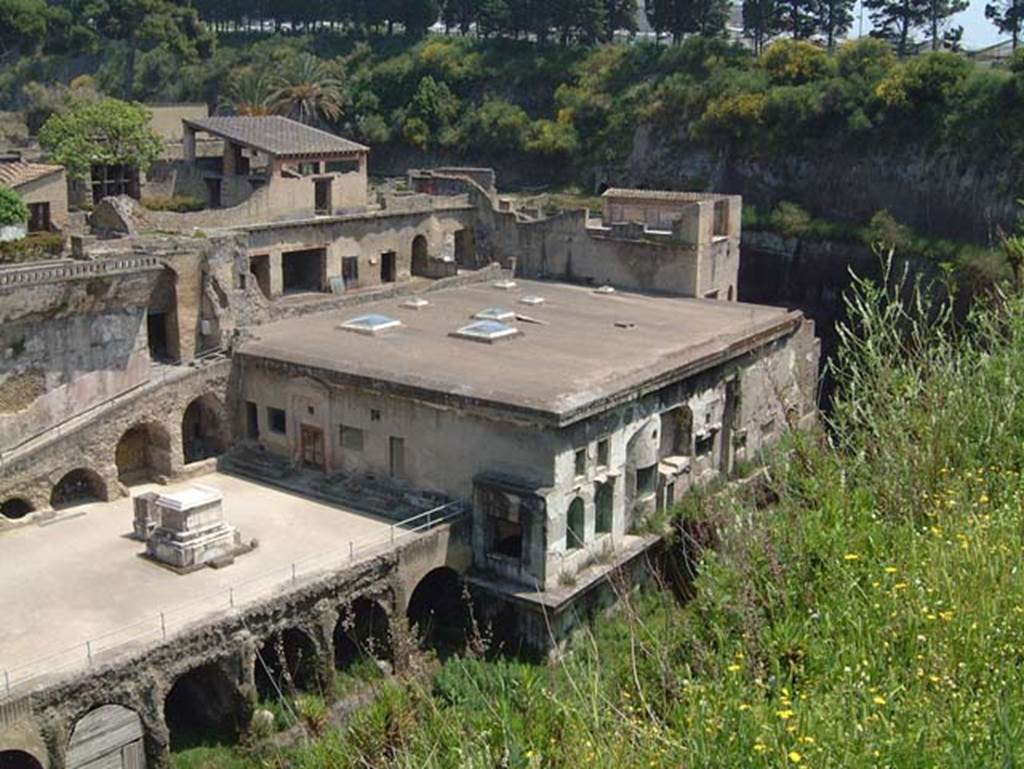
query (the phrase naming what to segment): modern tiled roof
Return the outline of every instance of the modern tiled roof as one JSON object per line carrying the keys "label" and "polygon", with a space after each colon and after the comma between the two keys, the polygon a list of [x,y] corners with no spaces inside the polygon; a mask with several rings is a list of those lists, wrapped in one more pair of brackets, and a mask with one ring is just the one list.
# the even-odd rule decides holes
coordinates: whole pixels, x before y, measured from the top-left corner
{"label": "modern tiled roof", "polygon": [[279,157],[291,157],[366,152],[368,147],[322,130],[311,127],[282,116],[220,116],[201,119],[187,119],[183,121],[187,126],[216,135],[242,145]]}
{"label": "modern tiled roof", "polygon": [[0,162],[0,183],[8,187],[14,188],[63,170],[63,166],[20,161]]}
{"label": "modern tiled roof", "polygon": [[732,196],[722,194],[703,192],[693,192],[657,190],[646,190],[622,188],[609,188],[604,192],[602,197],[609,198],[660,201],[687,202],[696,202],[704,200],[719,200],[726,199]]}

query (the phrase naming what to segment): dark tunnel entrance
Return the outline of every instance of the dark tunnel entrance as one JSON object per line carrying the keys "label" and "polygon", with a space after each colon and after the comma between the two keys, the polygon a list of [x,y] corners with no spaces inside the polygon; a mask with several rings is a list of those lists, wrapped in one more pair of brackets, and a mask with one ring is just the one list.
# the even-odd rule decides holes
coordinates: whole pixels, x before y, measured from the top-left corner
{"label": "dark tunnel entrance", "polygon": [[170,733],[170,746],[173,751],[204,745],[234,743],[239,736],[242,711],[240,691],[216,663],[195,668],[178,678],[165,700],[165,720]]}

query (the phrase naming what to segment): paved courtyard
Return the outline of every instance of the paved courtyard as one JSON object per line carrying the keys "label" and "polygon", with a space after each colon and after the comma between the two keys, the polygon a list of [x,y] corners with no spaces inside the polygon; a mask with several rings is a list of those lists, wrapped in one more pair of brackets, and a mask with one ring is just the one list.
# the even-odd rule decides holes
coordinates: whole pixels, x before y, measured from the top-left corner
{"label": "paved courtyard", "polygon": [[133,487],[132,492],[180,489],[199,482],[223,491],[225,518],[241,532],[243,543],[258,538],[260,546],[225,569],[202,569],[182,577],[138,556],[145,546],[127,537],[132,528],[132,502],[128,498],[62,511],[59,519],[44,525],[31,525],[0,534],[0,629],[0,675],[7,670],[14,685],[31,676],[88,663],[87,639],[95,655],[129,642],[144,643],[161,637],[161,611],[170,632],[207,614],[228,610],[233,587],[236,605],[292,582],[292,563],[296,563],[299,576],[345,561],[350,541],[387,544],[390,522],[234,476],[213,472],[196,480],[160,488],[153,484]]}

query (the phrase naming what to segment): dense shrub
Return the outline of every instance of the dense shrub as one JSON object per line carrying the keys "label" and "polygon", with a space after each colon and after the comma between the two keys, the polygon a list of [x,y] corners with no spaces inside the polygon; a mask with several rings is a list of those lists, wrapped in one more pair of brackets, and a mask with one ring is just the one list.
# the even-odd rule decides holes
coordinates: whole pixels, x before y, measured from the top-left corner
{"label": "dense shrub", "polygon": [[21,239],[0,243],[0,263],[22,263],[53,258],[61,255],[66,241],[62,233],[44,232],[32,233]]}
{"label": "dense shrub", "polygon": [[19,194],[11,188],[0,185],[0,226],[7,226],[23,224],[28,220],[29,214],[28,208]]}

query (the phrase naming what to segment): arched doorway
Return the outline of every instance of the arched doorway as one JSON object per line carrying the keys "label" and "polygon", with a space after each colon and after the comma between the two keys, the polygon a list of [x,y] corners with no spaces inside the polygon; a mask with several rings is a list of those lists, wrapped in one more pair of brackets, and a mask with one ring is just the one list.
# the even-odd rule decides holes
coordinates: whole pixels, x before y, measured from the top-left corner
{"label": "arched doorway", "polygon": [[108,496],[105,482],[99,474],[83,467],[67,472],[54,487],[51,493],[50,504],[55,509],[62,509],[105,500]]}
{"label": "arched doorway", "polygon": [[34,506],[27,500],[23,498],[14,497],[6,500],[0,504],[0,516],[10,520],[16,520],[22,518],[35,510]]}
{"label": "arched doorway", "polygon": [[170,475],[171,467],[170,453],[171,443],[169,433],[159,424],[135,425],[123,434],[115,450],[115,461],[117,468],[119,481],[127,485],[156,480],[159,475]]}
{"label": "arched doorway", "polygon": [[255,679],[258,693],[262,699],[273,699],[299,691],[316,691],[320,683],[319,656],[315,643],[305,632],[297,628],[290,628],[267,639],[259,651],[255,664]]}
{"label": "arched doorway", "polygon": [[21,750],[0,750],[0,769],[43,769],[43,765],[33,755]]}
{"label": "arched doorway", "polygon": [[566,544],[565,546],[567,550],[575,550],[583,547],[585,542],[585,514],[584,503],[581,498],[577,497],[570,504],[567,513],[566,536]]}
{"label": "arched doorway", "polygon": [[411,271],[413,276],[428,276],[429,268],[428,243],[426,237],[422,235],[417,235],[412,242],[411,263]]}
{"label": "arched doorway", "polygon": [[131,769],[144,766],[143,729],[141,719],[135,711],[119,705],[107,704],[92,710],[75,723],[67,748],[66,769],[93,769],[97,767],[109,767],[113,769]]}
{"label": "arched doorway", "polygon": [[176,750],[212,743],[233,743],[239,735],[243,710],[243,699],[239,690],[229,679],[219,665],[212,663],[192,669],[178,678],[165,699],[164,707],[165,719],[170,735],[170,748]]}
{"label": "arched doorway", "polygon": [[389,617],[383,607],[375,601],[361,597],[343,609],[333,632],[335,664],[336,669],[345,670],[361,659],[391,660],[393,655],[392,649]]}
{"label": "arched doorway", "polygon": [[472,617],[469,597],[457,573],[448,567],[440,567],[431,571],[420,580],[411,596],[407,611],[407,616],[410,628],[418,639],[421,647],[434,649],[440,658],[444,659],[459,653],[465,648],[472,625]]}
{"label": "arched doorway", "polygon": [[226,450],[224,431],[223,407],[213,395],[204,395],[192,401],[185,410],[182,422],[182,435],[184,462],[188,464],[218,456]]}

